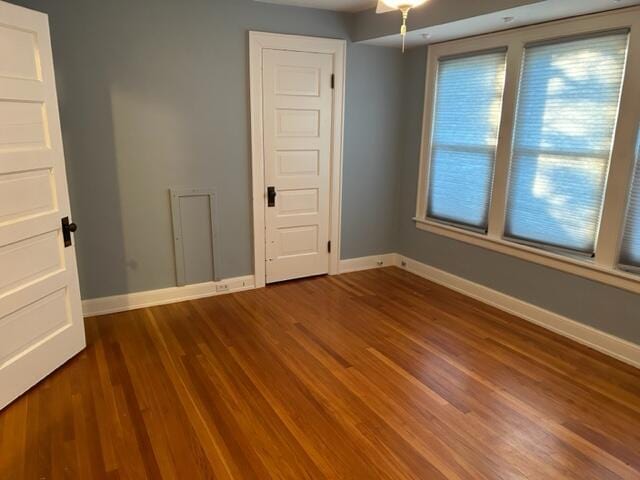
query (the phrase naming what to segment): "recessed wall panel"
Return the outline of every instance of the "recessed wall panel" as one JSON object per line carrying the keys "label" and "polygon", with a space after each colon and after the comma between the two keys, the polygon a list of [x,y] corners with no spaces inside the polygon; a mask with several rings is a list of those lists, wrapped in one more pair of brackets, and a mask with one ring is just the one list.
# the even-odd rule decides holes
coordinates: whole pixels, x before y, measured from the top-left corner
{"label": "recessed wall panel", "polygon": [[202,283],[217,280],[215,268],[216,260],[216,250],[215,227],[216,220],[215,207],[215,192],[210,188],[186,187],[170,189],[173,224],[177,283],[179,286]]}
{"label": "recessed wall panel", "polygon": [[210,199],[208,195],[180,196],[180,216],[182,239],[182,255],[184,260],[185,284],[195,284],[214,280],[214,275],[212,225],[212,213],[210,207]]}

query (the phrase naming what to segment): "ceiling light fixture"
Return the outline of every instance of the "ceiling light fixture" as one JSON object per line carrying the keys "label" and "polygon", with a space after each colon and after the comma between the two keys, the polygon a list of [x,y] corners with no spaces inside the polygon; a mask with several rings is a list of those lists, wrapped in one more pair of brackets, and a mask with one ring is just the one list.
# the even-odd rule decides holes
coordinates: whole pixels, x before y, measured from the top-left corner
{"label": "ceiling light fixture", "polygon": [[428,0],[378,0],[377,13],[383,13],[394,10],[399,10],[402,14],[402,24],[400,33],[402,38],[402,50],[404,53],[405,47],[405,40],[407,32],[407,28],[406,23],[408,16],[410,10],[423,4]]}

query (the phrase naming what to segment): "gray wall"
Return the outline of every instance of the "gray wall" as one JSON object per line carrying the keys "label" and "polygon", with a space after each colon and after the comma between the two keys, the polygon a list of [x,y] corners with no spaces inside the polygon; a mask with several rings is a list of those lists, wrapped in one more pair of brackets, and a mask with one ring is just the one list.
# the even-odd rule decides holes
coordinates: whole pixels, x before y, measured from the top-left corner
{"label": "gray wall", "polygon": [[405,81],[404,86],[404,148],[398,180],[400,185],[399,212],[399,253],[459,276],[465,278],[636,343],[640,343],[640,295],[635,294],[522,260],[416,229],[412,218],[415,214],[424,86],[426,55],[426,48],[417,48],[409,51],[404,58]]}
{"label": "gray wall", "polygon": [[[257,30],[345,38],[355,18],[335,13],[273,6],[245,0],[83,0],[18,0],[14,1],[50,14],[73,213],[81,228],[76,236],[83,298],[90,298],[175,285],[168,186],[214,186],[219,193],[219,273],[222,278],[252,273],[247,30]],[[411,49],[403,56],[396,50],[349,44],[348,50],[343,201],[343,259],[395,251],[627,339],[640,343],[640,296],[514,258],[417,230],[412,221],[415,206],[426,49]]]}
{"label": "gray wall", "polygon": [[[347,38],[350,16],[318,10],[281,7],[244,0],[14,0],[18,3],[50,14],[50,18],[72,208],[79,229],[76,239],[82,294],[85,299],[176,285],[168,186],[215,186],[218,194],[219,257],[217,264],[220,279],[252,273],[253,267],[248,79],[248,30]],[[394,162],[397,155],[396,134],[386,135],[385,122],[396,117],[401,97],[396,93],[401,58],[397,50],[348,45],[344,178],[343,255],[358,256],[388,252],[394,248],[389,225],[396,196]]]}
{"label": "gray wall", "polygon": [[347,108],[345,122],[345,159],[343,171],[345,181],[343,185],[342,258],[352,258],[396,251],[397,231],[396,227],[398,159],[401,151],[401,129],[399,123],[401,116],[403,59],[399,50],[358,45],[353,46],[347,68]]}

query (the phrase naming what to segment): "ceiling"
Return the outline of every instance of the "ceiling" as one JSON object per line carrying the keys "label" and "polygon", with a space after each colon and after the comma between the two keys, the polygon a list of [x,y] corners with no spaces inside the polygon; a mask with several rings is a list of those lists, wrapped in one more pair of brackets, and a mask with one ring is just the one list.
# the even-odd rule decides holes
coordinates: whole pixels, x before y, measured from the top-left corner
{"label": "ceiling", "polygon": [[377,0],[254,0],[259,2],[295,6],[349,12],[356,12],[375,7],[377,3]]}
{"label": "ceiling", "polygon": [[[456,21],[408,31],[406,42],[408,47],[434,43],[492,32],[559,19],[631,6],[640,4],[640,0],[547,0],[540,2]],[[401,38],[399,34],[375,38],[362,42],[380,46],[396,47],[401,45]]]}
{"label": "ceiling", "polygon": [[[423,28],[411,29],[411,17],[409,21],[409,31],[407,37],[407,45],[412,46],[428,44],[492,32],[564,18],[615,9],[640,4],[640,0],[543,0],[537,2],[513,8],[496,11],[489,14],[471,17],[456,21],[431,26]],[[323,9],[347,12],[359,12],[376,7],[377,0],[254,0],[265,3]],[[401,37],[397,34],[380,36],[364,41],[366,43],[382,46],[396,47],[401,45]],[[429,2],[420,9],[428,10]],[[510,18],[510,22],[505,22],[505,17]]]}

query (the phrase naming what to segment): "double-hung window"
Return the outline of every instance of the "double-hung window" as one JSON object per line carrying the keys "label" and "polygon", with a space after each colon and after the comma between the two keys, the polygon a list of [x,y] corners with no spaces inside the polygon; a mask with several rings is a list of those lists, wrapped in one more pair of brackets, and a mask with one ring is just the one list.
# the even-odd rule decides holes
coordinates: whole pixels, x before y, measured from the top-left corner
{"label": "double-hung window", "polygon": [[640,120],[640,106],[634,86],[640,84],[640,7],[621,10],[432,45],[428,50],[423,141],[416,218],[418,228],[635,291],[640,293],[640,140],[635,136]]}
{"label": "double-hung window", "polygon": [[635,173],[633,178],[627,214],[620,259],[622,267],[636,272],[640,272],[640,133],[639,131],[636,149],[635,168]]}
{"label": "double-hung window", "polygon": [[519,92],[513,145],[505,236],[542,246],[556,247],[590,255],[594,254],[615,125],[616,121],[626,55],[628,32],[617,33],[530,46],[525,49]]}
{"label": "double-hung window", "polygon": [[428,208],[429,217],[442,221],[481,230],[486,230],[501,108],[505,74],[506,50],[497,51],[452,58],[444,58],[439,61],[431,147],[431,163]]}

